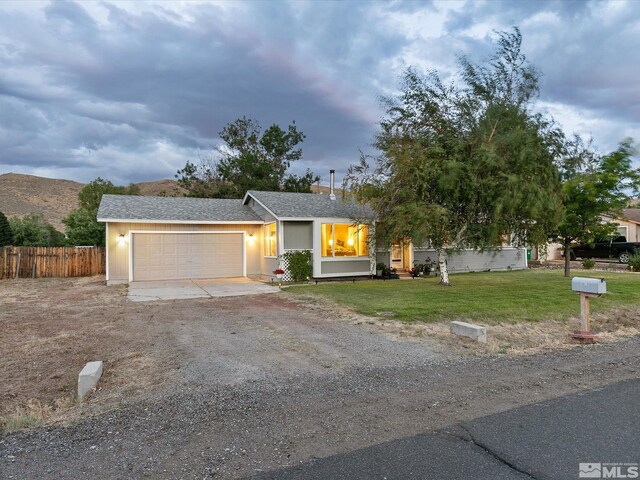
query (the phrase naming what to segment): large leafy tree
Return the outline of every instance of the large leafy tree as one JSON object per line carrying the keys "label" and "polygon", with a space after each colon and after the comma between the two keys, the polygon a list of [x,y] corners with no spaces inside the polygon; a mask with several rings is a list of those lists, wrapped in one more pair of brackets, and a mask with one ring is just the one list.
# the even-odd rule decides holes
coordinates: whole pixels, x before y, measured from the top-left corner
{"label": "large leafy tree", "polygon": [[640,187],[640,170],[633,168],[632,157],[635,153],[631,139],[624,140],[616,150],[606,155],[600,155],[576,136],[568,145],[567,153],[561,165],[561,169],[563,181],[562,190],[564,209],[563,220],[551,239],[562,244],[565,261],[564,273],[566,277],[570,276],[571,245],[574,241],[588,243],[615,233],[617,224],[610,220],[622,217],[622,209],[627,206],[631,194],[637,194]]}
{"label": "large leafy tree", "polygon": [[189,197],[242,198],[247,190],[310,192],[311,185],[319,179],[309,170],[302,177],[287,172],[292,162],[302,159],[302,151],[299,146],[306,136],[297,129],[295,122],[289,125],[286,130],[274,124],[263,132],[257,121],[243,117],[227,125],[219,134],[224,143],[217,151],[218,161],[201,159],[199,164],[188,162],[176,175],[179,185],[186,189]]}
{"label": "large leafy tree", "polygon": [[467,247],[484,249],[499,247],[507,238],[518,245],[542,243],[550,229],[556,226],[561,212],[560,177],[555,164],[563,136],[550,120],[531,112],[531,103],[537,94],[539,75],[521,53],[521,34],[516,28],[511,32],[499,33],[496,52],[486,65],[479,65],[464,57],[460,59],[460,71],[456,81],[445,84],[436,71],[423,76],[414,69],[407,70],[403,78],[399,96],[385,100],[386,117],[382,120],[375,144],[381,153],[372,162],[366,157],[350,168],[346,183],[360,200],[368,202],[376,212],[378,240],[388,245],[392,239],[410,239],[417,244],[428,244],[437,251],[442,284],[449,285],[446,261],[447,250]]}
{"label": "large leafy tree", "polygon": [[72,245],[93,246],[105,246],[105,226],[97,221],[97,213],[103,194],[139,195],[139,188],[136,184],[131,184],[127,187],[114,185],[111,181],[98,177],[83,188],[78,195],[79,203],[79,207],[61,221],[65,224],[68,243]]}
{"label": "large leafy tree", "polygon": [[9,220],[11,230],[13,234],[13,245],[18,246],[27,246],[50,247],[63,246],[65,243],[65,236],[46,221],[42,214],[31,214],[21,217],[14,217]]}
{"label": "large leafy tree", "polygon": [[12,232],[11,227],[7,218],[2,211],[0,214],[0,248],[8,245],[12,245],[13,241],[13,236]]}

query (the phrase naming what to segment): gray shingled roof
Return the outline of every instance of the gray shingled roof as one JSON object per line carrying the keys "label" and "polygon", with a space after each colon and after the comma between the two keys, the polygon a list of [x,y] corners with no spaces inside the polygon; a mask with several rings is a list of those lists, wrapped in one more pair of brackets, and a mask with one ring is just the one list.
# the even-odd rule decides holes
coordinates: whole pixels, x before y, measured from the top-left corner
{"label": "gray shingled roof", "polygon": [[625,219],[635,223],[640,223],[640,208],[626,208],[628,209],[623,209],[623,214],[622,219]]}
{"label": "gray shingled roof", "polygon": [[328,195],[308,193],[273,192],[251,190],[247,193],[252,196],[279,218],[338,218],[361,219],[374,219],[374,214],[370,209],[351,200],[344,201],[338,196],[335,200],[331,200]]}
{"label": "gray shingled roof", "polygon": [[111,195],[103,195],[98,212],[97,217],[99,221],[118,220],[198,221],[240,221],[261,223],[261,219],[256,215],[250,207],[244,205],[241,199],[217,199],[178,197]]}

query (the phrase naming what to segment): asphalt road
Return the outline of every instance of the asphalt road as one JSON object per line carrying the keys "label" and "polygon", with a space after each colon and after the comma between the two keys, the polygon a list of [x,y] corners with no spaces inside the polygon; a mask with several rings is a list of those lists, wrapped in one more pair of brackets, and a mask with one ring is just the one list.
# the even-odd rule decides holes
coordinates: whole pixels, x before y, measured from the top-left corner
{"label": "asphalt road", "polygon": [[619,465],[610,478],[636,478],[628,467],[640,464],[640,379],[613,384],[604,388],[566,396],[466,422],[434,433],[408,437],[339,455],[315,460],[293,468],[267,472],[254,478],[283,479],[459,479],[578,479],[579,463],[599,464],[607,469],[616,468],[613,463],[633,465]]}

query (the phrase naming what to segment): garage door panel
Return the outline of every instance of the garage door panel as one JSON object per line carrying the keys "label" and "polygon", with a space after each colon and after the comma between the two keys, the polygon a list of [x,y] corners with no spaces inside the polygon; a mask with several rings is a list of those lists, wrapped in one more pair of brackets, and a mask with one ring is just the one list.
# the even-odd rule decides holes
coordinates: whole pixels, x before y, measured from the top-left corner
{"label": "garage door panel", "polygon": [[243,276],[243,234],[206,233],[200,234],[185,234],[137,233],[133,235],[132,247],[133,275],[135,281],[151,280],[234,277]]}

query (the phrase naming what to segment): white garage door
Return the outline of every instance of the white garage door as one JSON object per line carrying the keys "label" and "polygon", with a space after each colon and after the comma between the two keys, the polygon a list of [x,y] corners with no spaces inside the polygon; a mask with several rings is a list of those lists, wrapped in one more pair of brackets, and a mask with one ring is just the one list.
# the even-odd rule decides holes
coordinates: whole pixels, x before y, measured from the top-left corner
{"label": "white garage door", "polygon": [[132,252],[133,281],[236,277],[243,276],[243,234],[237,233],[133,233]]}

